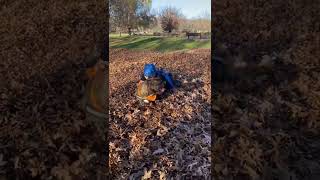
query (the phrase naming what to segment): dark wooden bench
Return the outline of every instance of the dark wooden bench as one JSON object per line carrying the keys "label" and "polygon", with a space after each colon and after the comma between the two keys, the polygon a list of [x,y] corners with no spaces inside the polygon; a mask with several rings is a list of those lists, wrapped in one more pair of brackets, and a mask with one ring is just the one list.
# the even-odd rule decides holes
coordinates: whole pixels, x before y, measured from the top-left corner
{"label": "dark wooden bench", "polygon": [[187,32],[186,35],[188,38],[188,40],[190,36],[194,37],[199,36],[201,40],[201,33],[191,33]]}

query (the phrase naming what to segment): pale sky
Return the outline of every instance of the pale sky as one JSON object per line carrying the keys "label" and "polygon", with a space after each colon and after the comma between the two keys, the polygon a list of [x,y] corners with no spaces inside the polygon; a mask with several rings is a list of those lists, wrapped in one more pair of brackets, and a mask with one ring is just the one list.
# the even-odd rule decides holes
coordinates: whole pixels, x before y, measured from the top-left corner
{"label": "pale sky", "polygon": [[188,19],[196,17],[200,15],[205,11],[211,15],[211,0],[152,0],[152,9],[153,9],[157,10],[167,6],[172,6],[177,8],[181,10],[181,11]]}

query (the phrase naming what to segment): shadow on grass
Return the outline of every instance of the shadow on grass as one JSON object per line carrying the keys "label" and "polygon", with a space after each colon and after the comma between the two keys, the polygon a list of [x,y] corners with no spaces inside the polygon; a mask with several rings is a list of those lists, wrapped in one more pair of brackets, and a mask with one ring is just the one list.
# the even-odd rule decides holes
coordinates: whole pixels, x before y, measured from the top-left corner
{"label": "shadow on grass", "polygon": [[113,46],[115,48],[125,48],[130,49],[135,48],[139,49],[150,48],[155,45],[158,44],[161,39],[159,38],[154,37],[150,38],[142,38],[135,37],[131,38],[124,38],[122,42],[117,45]]}

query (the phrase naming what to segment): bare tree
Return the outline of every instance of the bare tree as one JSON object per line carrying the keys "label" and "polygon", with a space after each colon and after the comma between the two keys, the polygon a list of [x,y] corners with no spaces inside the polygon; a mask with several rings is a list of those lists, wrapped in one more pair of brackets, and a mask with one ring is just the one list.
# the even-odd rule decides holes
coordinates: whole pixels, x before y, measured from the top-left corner
{"label": "bare tree", "polygon": [[[138,8],[137,15],[138,19],[137,20],[137,26],[144,29],[147,28],[154,27],[157,23],[157,21],[155,13],[151,12],[151,4],[146,5],[144,4],[139,4],[142,5],[142,6]],[[149,2],[151,2],[150,0]]]}
{"label": "bare tree", "polygon": [[165,7],[160,13],[160,18],[161,26],[163,30],[169,32],[170,34],[173,30],[177,30],[179,27],[179,22],[182,16],[182,13],[181,15],[180,10],[174,7]]}
{"label": "bare tree", "polygon": [[205,10],[205,11],[202,12],[199,17],[200,19],[211,20],[211,12],[209,12]]}
{"label": "bare tree", "polygon": [[198,32],[196,31],[205,32],[210,32],[211,30],[211,14],[208,12],[207,11],[203,11],[199,16],[191,19],[185,19],[181,20],[180,26],[179,26],[182,31],[185,32]]}
{"label": "bare tree", "polygon": [[153,19],[150,13],[149,14],[152,0],[120,0],[122,1],[116,0],[110,0],[109,6],[110,20],[111,29],[118,29],[120,32],[120,37],[121,35],[121,31],[127,30],[128,34],[131,35],[132,31],[132,29],[136,28],[139,26],[147,27],[150,23],[151,24]]}

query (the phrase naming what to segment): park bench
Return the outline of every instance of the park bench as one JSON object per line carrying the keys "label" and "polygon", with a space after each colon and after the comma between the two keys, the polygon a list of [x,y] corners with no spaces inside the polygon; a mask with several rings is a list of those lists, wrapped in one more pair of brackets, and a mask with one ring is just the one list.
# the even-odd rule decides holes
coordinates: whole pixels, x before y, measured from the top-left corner
{"label": "park bench", "polygon": [[161,36],[161,33],[159,32],[154,32],[153,35],[156,36]]}
{"label": "park bench", "polygon": [[172,36],[178,37],[179,35],[179,33],[171,33],[171,37]]}
{"label": "park bench", "polygon": [[188,40],[190,36],[193,37],[199,36],[201,40],[201,33],[191,33],[187,32],[186,35],[188,38]]}

